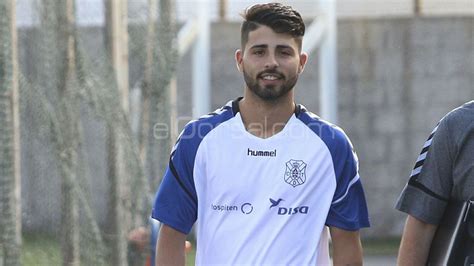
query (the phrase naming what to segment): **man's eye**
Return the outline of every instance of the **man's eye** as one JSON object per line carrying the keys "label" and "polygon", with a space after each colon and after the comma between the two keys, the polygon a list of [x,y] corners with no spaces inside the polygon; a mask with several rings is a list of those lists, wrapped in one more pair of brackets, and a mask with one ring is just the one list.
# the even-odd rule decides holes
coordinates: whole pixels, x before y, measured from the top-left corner
{"label": "man's eye", "polygon": [[254,53],[256,55],[263,55],[264,53],[264,51],[262,50],[255,50]]}
{"label": "man's eye", "polygon": [[285,56],[290,56],[291,54],[291,52],[287,51],[281,51],[281,54]]}

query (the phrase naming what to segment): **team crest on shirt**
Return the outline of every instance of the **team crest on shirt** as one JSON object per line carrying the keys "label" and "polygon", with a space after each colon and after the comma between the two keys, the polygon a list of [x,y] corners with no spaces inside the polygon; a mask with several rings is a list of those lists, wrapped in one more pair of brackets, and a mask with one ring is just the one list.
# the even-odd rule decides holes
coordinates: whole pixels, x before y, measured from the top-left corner
{"label": "team crest on shirt", "polygon": [[294,187],[304,184],[306,180],[306,175],[305,173],[307,164],[301,160],[294,160],[292,159],[287,162],[286,163],[286,169],[284,177],[285,182],[289,184]]}

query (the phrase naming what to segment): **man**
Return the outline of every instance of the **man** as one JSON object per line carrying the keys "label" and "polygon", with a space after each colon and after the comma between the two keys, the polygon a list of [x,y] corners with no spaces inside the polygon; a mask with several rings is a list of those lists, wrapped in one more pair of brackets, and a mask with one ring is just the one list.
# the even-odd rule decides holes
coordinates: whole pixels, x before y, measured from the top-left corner
{"label": "man", "polygon": [[396,208],[409,214],[407,219],[402,238],[398,260],[399,265],[425,265],[427,260],[431,243],[436,230],[445,210],[448,200],[466,201],[474,198],[474,101],[471,101],[447,114],[433,131],[424,145],[408,183],[404,189],[397,203]]}
{"label": "man", "polygon": [[157,249],[157,265],[184,265],[183,243],[193,224],[197,222],[196,265],[308,265],[329,264],[328,237],[325,225],[329,226],[333,245],[333,260],[335,264],[357,265],[362,263],[362,250],[359,235],[359,228],[369,226],[366,203],[358,173],[358,163],[357,158],[348,139],[342,130],[321,120],[301,106],[295,104],[293,88],[307,61],[307,55],[301,51],[305,26],[299,13],[290,7],[275,3],[252,5],[245,12],[241,32],[241,49],[235,53],[236,64],[245,81],[244,97],[231,102],[215,112],[187,125],[181,134],[172,152],[169,166],[157,195],[152,217],[159,220],[164,224],[161,229]]}

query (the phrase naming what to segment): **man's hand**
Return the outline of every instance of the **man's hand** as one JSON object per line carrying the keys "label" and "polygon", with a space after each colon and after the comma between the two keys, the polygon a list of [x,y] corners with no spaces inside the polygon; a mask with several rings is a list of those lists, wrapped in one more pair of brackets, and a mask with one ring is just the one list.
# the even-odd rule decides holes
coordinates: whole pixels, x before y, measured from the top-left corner
{"label": "man's hand", "polygon": [[359,231],[349,231],[333,227],[330,227],[330,231],[332,240],[333,254],[333,265],[363,265],[363,260],[362,247],[360,239]]}
{"label": "man's hand", "polygon": [[142,226],[141,226],[137,228],[136,228],[129,232],[127,238],[129,242],[130,243],[136,247],[138,251],[143,252],[145,249],[145,247],[148,247],[150,242],[150,230]]}
{"label": "man's hand", "polygon": [[420,265],[425,265],[427,260],[428,255],[432,240],[436,231],[437,227],[436,225],[429,224],[422,221],[414,217],[409,215],[407,219],[402,237],[398,258],[397,265],[401,266]]}
{"label": "man's hand", "polygon": [[187,254],[192,251],[192,246],[191,242],[187,241],[185,241],[185,253]]}
{"label": "man's hand", "polygon": [[[136,228],[129,232],[128,236],[127,234],[127,239],[130,243],[136,247],[139,252],[144,252],[146,247],[148,247],[150,243],[151,239],[150,240],[151,235],[149,229],[146,228],[142,226]],[[192,251],[192,246],[191,242],[187,241],[185,241],[184,249],[185,253],[186,254],[187,254]]]}

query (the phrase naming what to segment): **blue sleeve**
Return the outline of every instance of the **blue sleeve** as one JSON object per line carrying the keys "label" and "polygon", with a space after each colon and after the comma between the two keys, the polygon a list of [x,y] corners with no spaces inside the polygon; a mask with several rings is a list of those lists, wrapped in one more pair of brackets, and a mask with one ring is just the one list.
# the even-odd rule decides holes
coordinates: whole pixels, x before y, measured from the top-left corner
{"label": "blue sleeve", "polygon": [[211,113],[191,122],[186,125],[173,149],[170,157],[170,161],[156,196],[152,212],[152,218],[156,219],[169,226],[183,233],[188,234],[197,218],[198,199],[194,182],[194,171],[196,155],[201,142],[206,135],[220,124],[234,117],[231,101],[227,105]]}
{"label": "blue sleeve", "polygon": [[199,142],[195,137],[189,137],[197,134],[192,134],[193,124],[190,124],[185,128],[171,154],[170,161],[157,193],[153,207],[152,214],[152,218],[156,219],[165,224],[185,234],[189,233],[197,217],[197,197],[194,184],[193,171],[195,157]]}
{"label": "blue sleeve", "polygon": [[326,225],[335,227],[346,230],[353,231],[357,230],[361,228],[370,226],[368,215],[367,205],[363,189],[358,172],[358,161],[357,156],[348,138],[341,130],[335,133],[335,147],[331,150],[335,171],[337,184],[336,189],[326,222]]}

